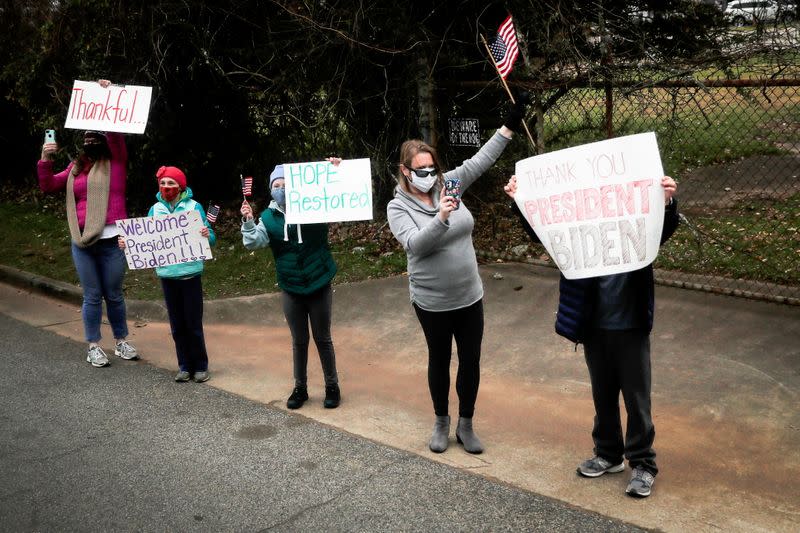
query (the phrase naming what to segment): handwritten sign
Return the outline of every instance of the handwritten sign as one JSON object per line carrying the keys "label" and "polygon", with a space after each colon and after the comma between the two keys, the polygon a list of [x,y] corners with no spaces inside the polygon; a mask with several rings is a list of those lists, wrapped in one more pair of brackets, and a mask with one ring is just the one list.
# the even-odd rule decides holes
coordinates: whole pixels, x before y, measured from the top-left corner
{"label": "handwritten sign", "polygon": [[152,89],[151,87],[129,85],[125,86],[111,85],[105,89],[96,82],[90,82],[75,80],[65,123],[65,128],[108,131],[139,134],[144,133],[147,123],[149,113]]}
{"label": "handwritten sign", "polygon": [[296,224],[367,220],[373,219],[372,205],[371,166],[368,158],[344,160],[337,166],[327,161],[303,163],[284,164],[284,169],[286,192],[286,222]]}
{"label": "handwritten sign", "polygon": [[451,146],[472,146],[481,147],[480,130],[478,119],[464,118],[451,118],[448,122],[448,141]]}
{"label": "handwritten sign", "polygon": [[658,253],[664,213],[664,191],[660,184],[663,171],[655,135],[651,132],[598,142],[532,157],[516,163],[517,189],[515,201],[557,265],[567,279],[577,279],[633,271],[650,264]]}
{"label": "handwritten sign", "polygon": [[203,224],[199,211],[193,210],[174,214],[118,220],[116,223],[126,244],[125,253],[129,269],[141,269],[167,266],[212,258],[211,250],[207,239],[199,234]]}

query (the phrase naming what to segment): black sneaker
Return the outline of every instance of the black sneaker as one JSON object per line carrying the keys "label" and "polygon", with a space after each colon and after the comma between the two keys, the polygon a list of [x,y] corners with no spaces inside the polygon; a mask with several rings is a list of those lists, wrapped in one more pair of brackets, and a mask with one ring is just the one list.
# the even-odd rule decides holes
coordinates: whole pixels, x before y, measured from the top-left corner
{"label": "black sneaker", "polygon": [[335,408],[339,406],[340,402],[340,390],[338,384],[331,385],[326,385],[325,389],[326,393],[325,399],[323,404],[325,408]]}
{"label": "black sneaker", "polygon": [[287,401],[287,409],[296,409],[300,408],[309,397],[307,391],[307,387],[296,386]]}

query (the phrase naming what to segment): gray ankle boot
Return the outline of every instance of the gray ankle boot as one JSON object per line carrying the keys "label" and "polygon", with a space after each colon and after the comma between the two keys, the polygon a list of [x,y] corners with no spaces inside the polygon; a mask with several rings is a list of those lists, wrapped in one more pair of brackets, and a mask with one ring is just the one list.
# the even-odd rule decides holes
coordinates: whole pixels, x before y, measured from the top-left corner
{"label": "gray ankle boot", "polygon": [[472,426],[472,418],[466,418],[460,417],[458,423],[456,431],[456,435],[458,443],[463,444],[464,448],[468,453],[477,454],[482,453],[484,449],[482,444],[475,433]]}
{"label": "gray ankle boot", "polygon": [[436,453],[441,453],[447,450],[449,438],[450,416],[436,416],[435,424],[431,438],[429,442],[429,446],[430,450]]}

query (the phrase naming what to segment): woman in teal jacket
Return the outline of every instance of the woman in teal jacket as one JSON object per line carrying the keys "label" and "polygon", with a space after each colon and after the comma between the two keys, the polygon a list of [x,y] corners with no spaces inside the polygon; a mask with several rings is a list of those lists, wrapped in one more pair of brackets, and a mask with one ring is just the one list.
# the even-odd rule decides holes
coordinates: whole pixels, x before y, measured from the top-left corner
{"label": "woman in teal jacket", "polygon": [[[335,353],[330,331],[332,307],[332,292],[331,283],[337,269],[328,244],[328,224],[288,225],[285,220],[285,186],[283,165],[277,165],[270,176],[270,189],[273,199],[256,224],[251,206],[245,201],[241,206],[243,244],[248,250],[270,246],[275,259],[278,284],[282,291],[282,306],[292,337],[295,386],[287,402],[288,409],[299,409],[308,398],[307,385],[307,367],[309,338],[308,325],[310,321],[313,336],[320,358],[324,374],[326,395],[323,404],[325,408],[336,408],[340,402],[340,393],[335,361]],[[331,157],[330,162],[338,165],[339,159]]]}
{"label": "woman in teal jacket", "polygon": [[[202,321],[203,315],[203,295],[201,277],[204,267],[204,261],[191,261],[156,268],[156,274],[161,280],[179,367],[179,371],[174,378],[176,382],[186,382],[193,378],[196,383],[204,382],[209,379],[208,360]],[[207,220],[202,206],[192,198],[192,190],[187,187],[186,176],[179,168],[163,166],[157,172],[156,176],[159,181],[159,191],[156,195],[157,201],[149,210],[148,216],[153,216],[187,212],[195,210],[199,212],[204,226],[200,231],[200,235],[209,239],[209,244],[213,246],[216,240],[215,234]],[[120,240],[120,247],[124,247],[124,241]]]}

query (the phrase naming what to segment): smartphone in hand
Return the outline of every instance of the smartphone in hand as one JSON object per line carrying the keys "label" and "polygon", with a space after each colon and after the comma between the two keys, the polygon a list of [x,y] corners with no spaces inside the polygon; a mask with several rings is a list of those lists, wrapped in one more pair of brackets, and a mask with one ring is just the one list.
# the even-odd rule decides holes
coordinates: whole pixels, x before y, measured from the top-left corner
{"label": "smartphone in hand", "polygon": [[444,180],[445,195],[453,197],[455,201],[455,211],[460,207],[461,185],[461,180],[458,178],[448,178]]}
{"label": "smartphone in hand", "polygon": [[55,134],[55,130],[51,129],[46,129],[45,132],[44,142],[45,144],[50,143],[55,143],[56,141]]}

